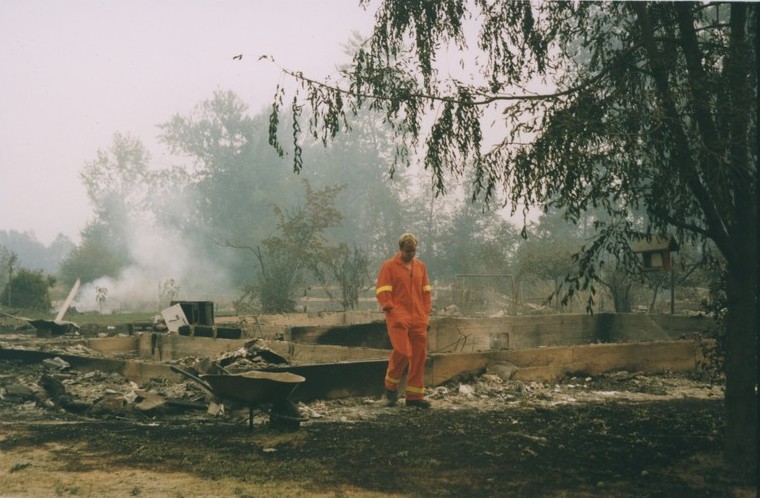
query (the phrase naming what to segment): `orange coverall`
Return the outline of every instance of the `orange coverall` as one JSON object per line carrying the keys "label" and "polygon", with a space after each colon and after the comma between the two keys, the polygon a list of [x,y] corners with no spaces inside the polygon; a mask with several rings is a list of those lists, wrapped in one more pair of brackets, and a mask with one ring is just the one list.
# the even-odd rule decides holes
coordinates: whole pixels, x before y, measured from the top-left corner
{"label": "orange coverall", "polygon": [[401,260],[401,253],[397,253],[394,257],[384,262],[377,277],[376,290],[376,298],[385,313],[387,328],[393,350],[390,356],[385,381],[386,390],[397,391],[404,371],[408,366],[406,400],[424,398],[424,371],[426,359],[428,316],[432,309],[431,287],[429,283],[426,267],[421,261],[412,258],[410,271]]}

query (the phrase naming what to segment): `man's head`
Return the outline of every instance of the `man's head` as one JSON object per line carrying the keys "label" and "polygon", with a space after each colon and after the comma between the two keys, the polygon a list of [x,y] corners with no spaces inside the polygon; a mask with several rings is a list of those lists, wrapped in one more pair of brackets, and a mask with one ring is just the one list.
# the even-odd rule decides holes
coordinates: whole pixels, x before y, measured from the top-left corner
{"label": "man's head", "polygon": [[402,260],[406,263],[411,262],[415,255],[418,244],[416,237],[410,233],[404,233],[399,239],[399,247],[401,254]]}

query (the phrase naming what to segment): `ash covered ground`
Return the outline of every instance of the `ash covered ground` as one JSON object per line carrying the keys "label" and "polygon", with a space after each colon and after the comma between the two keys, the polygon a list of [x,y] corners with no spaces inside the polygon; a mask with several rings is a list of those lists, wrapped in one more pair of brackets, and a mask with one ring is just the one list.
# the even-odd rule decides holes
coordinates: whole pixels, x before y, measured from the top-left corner
{"label": "ash covered ground", "polygon": [[[298,403],[299,424],[275,424],[265,406],[254,411],[253,428],[248,428],[248,409],[211,397],[197,382],[154,380],[141,387],[118,374],[95,371],[81,372],[54,358],[37,363],[0,361],[0,496],[159,496],[182,497],[221,496],[346,496],[412,496],[735,497],[756,496],[756,483],[741,482],[722,464],[723,386],[708,379],[668,373],[653,375],[623,371],[592,377],[580,375],[554,383],[519,382],[489,372],[468,376],[427,390],[433,409],[387,407],[381,398],[349,398]],[[255,360],[249,348],[225,359],[232,366]],[[95,354],[74,344],[62,353]],[[190,369],[200,359],[190,357],[178,363]]]}

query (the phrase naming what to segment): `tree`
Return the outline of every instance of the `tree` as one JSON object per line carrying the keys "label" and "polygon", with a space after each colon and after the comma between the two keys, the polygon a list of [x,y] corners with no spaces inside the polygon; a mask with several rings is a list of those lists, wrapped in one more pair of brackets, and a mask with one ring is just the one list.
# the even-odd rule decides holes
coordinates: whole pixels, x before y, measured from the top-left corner
{"label": "tree", "polygon": [[380,254],[384,254],[384,246],[387,240],[396,238],[399,234],[398,229],[406,220],[404,211],[409,182],[408,175],[396,173],[392,179],[388,170],[388,150],[392,145],[383,125],[367,111],[357,118],[350,131],[336,137],[336,141],[325,149],[318,145],[304,146],[304,165],[300,176],[307,178],[316,189],[332,185],[345,185],[345,189],[336,200],[336,208],[346,214],[341,225],[331,230],[335,239],[344,241],[351,245],[360,245]]}
{"label": "tree", "polygon": [[265,115],[249,117],[247,105],[233,92],[216,91],[211,98],[201,102],[185,115],[178,114],[159,126],[162,131],[159,138],[172,152],[188,159],[191,163],[184,167],[185,177],[181,180],[185,203],[174,203],[183,210],[176,214],[170,205],[164,210],[172,213],[172,219],[179,222],[182,230],[203,229],[205,233],[224,239],[234,237],[239,240],[245,235],[247,241],[260,241],[275,228],[275,222],[262,223],[262,213],[270,211],[272,203],[295,200],[295,196],[287,192],[295,180],[283,170],[281,161],[267,144]]}
{"label": "tree", "polygon": [[82,231],[82,241],[62,262],[59,274],[63,283],[71,286],[80,277],[82,282],[86,283],[94,281],[101,277],[106,276],[114,278],[118,276],[120,271],[128,264],[129,258],[127,247],[119,243],[120,238],[113,235],[114,227],[98,221],[91,221]]}
{"label": "tree", "polygon": [[[278,230],[278,214],[272,215],[272,206],[289,206],[305,202],[303,192],[295,182],[300,182],[267,143],[267,114],[249,116],[246,104],[235,93],[216,91],[211,98],[203,101],[184,114],[178,114],[162,125],[160,139],[185,163],[163,173],[174,186],[173,191],[151,198],[151,208],[161,226],[174,227],[181,231],[184,244],[189,245],[209,259],[222,263],[239,285],[264,276],[260,265],[251,265],[244,252],[227,251],[209,241],[231,241],[233,245],[257,250],[264,261],[269,260],[264,242]],[[368,112],[363,114],[357,124],[332,147],[324,148],[307,139],[301,146],[311,154],[302,174],[316,191],[336,185],[345,185],[334,207],[341,212],[352,213],[340,224],[329,228],[330,240],[342,240],[349,246],[360,246],[369,252],[391,233],[395,234],[401,218],[399,195],[405,184],[399,181],[393,189],[385,182],[389,144],[386,131],[377,125],[378,117]],[[328,263],[314,267],[314,278],[329,278],[334,270],[327,266],[340,262],[339,253],[325,254],[321,256],[337,258]],[[336,293],[335,302],[342,300]],[[268,285],[270,291],[278,286]]]}
{"label": "tree", "polygon": [[566,228],[561,232],[557,233],[541,230],[534,236],[522,242],[516,252],[516,265],[518,269],[519,282],[523,282],[538,279],[551,281],[554,286],[551,293],[547,298],[547,302],[553,301],[556,308],[561,309],[561,289],[567,275],[573,272],[576,267],[572,257],[579,249],[583,242],[574,233],[572,236]]}
{"label": "tree", "polygon": [[[472,203],[467,199],[457,200],[447,196],[436,199],[436,203],[445,205],[451,211],[449,215],[440,212],[434,215],[442,221],[436,232],[426,236],[423,231],[424,262],[428,265],[430,274],[450,282],[462,274],[509,274],[513,256],[520,238],[513,225],[505,220],[499,213]],[[430,220],[428,225],[434,225],[434,221]]]}
{"label": "tree", "polygon": [[625,268],[613,261],[613,266],[607,268],[606,275],[602,275],[599,280],[609,291],[612,296],[614,305],[614,311],[620,313],[632,312],[633,302],[632,291],[635,283],[628,271]]}
{"label": "tree", "polygon": [[296,301],[295,297],[298,286],[302,281],[302,275],[301,268],[297,259],[293,258],[291,254],[278,250],[277,241],[270,239],[263,241],[262,245],[252,249],[257,259],[259,266],[259,271],[256,283],[243,289],[246,293],[250,292],[259,299],[262,313],[287,313],[295,311]]}
{"label": "tree", "polygon": [[51,276],[46,276],[40,271],[32,271],[22,268],[11,278],[10,282],[6,285],[0,298],[0,302],[8,302],[12,287],[12,305],[17,308],[49,312],[51,308],[51,303],[49,289],[55,285],[55,278]]}
{"label": "tree", "polygon": [[[553,281],[554,288],[547,300],[552,300],[557,309],[569,303],[573,296],[582,301],[573,288],[571,293],[565,291],[568,281],[568,277],[578,270],[579,253],[588,234],[588,226],[597,223],[609,222],[605,214],[589,210],[582,214],[577,225],[570,223],[559,211],[551,210],[542,214],[536,224],[529,229],[531,236],[521,244],[517,252],[517,261],[521,279],[536,277]],[[614,252],[598,253],[598,268],[596,279],[611,295],[615,312],[631,312],[633,303],[633,292],[637,286],[637,281],[644,281],[645,275],[637,265],[631,266],[620,260],[620,251]],[[598,304],[593,295],[587,308],[593,304]],[[631,257],[630,251],[623,250],[623,256]],[[592,308],[606,310],[605,305]]]}
{"label": "tree", "polygon": [[39,269],[50,274],[57,271],[61,262],[75,246],[71,240],[60,233],[55,240],[47,247],[36,239],[34,232],[20,232],[13,230],[5,231],[0,229],[0,245],[19,255],[19,264],[27,268]]}
{"label": "tree", "polygon": [[0,301],[0,304],[5,304],[10,307],[12,306],[12,291],[13,271],[18,261],[18,257],[16,253],[7,249],[5,246],[0,246],[0,275],[4,276],[3,281],[6,282],[6,286],[4,296]]}
{"label": "tree", "polygon": [[[588,207],[601,207],[616,221],[596,224],[597,232],[578,260],[581,269],[570,290],[592,289],[598,278],[597,263],[603,254],[630,251],[629,240],[673,231],[683,240],[708,239],[714,242],[727,265],[726,456],[736,469],[757,478],[757,228],[757,3],[629,2],[562,2],[460,1],[388,0],[377,9],[375,31],[344,73],[345,85],[311,80],[299,72],[287,72],[303,84],[291,104],[296,122],[294,141],[298,141],[298,117],[305,106],[312,112],[308,130],[328,139],[341,131],[354,112],[366,105],[385,114],[399,136],[401,161],[410,159],[409,149],[423,144],[423,162],[440,192],[446,192],[442,172],[473,169],[477,191],[487,200],[501,188],[515,207],[553,204],[575,222]],[[637,208],[645,209],[649,223],[643,233],[636,231],[626,214]],[[501,136],[490,144],[485,140],[483,124],[494,116],[502,116],[503,128],[488,130]],[[441,70],[436,64],[439,57],[460,55],[463,72],[455,73],[450,62]],[[464,50],[471,24],[476,24],[478,57]],[[272,111],[274,132],[285,95],[278,90]],[[634,258],[622,255],[623,264],[633,264]]]}
{"label": "tree", "polygon": [[355,308],[358,304],[361,291],[366,289],[372,280],[368,272],[369,258],[367,252],[356,246],[350,248],[346,243],[342,243],[329,252],[329,259],[323,263],[330,269],[332,276],[340,287],[341,295],[339,299],[335,299],[332,294],[328,293],[334,299],[339,301],[344,311]]}
{"label": "tree", "polygon": [[48,265],[41,267],[44,271],[52,272],[56,272],[59,270],[62,263],[69,254],[76,249],[76,245],[66,236],[60,233],[47,248],[47,255]]}
{"label": "tree", "polygon": [[[152,183],[148,167],[150,155],[142,143],[136,138],[120,133],[114,133],[112,146],[106,150],[98,150],[95,159],[86,163],[80,174],[81,178],[94,209],[95,219],[118,230],[126,227],[130,212],[141,208],[149,194],[148,186]],[[117,231],[114,235],[125,235]]]}
{"label": "tree", "polygon": [[329,289],[329,274],[339,270],[340,248],[331,244],[324,233],[329,229],[340,225],[343,216],[335,206],[335,197],[345,189],[342,185],[315,189],[305,180],[305,201],[290,210],[275,205],[274,210],[279,219],[277,234],[267,237],[256,248],[228,240],[220,243],[224,246],[249,250],[256,256],[259,270],[256,282],[244,288],[244,295],[238,303],[257,297],[264,313],[281,313],[294,311],[296,302],[295,296],[299,285],[305,282],[307,275],[315,279],[332,299]]}
{"label": "tree", "polygon": [[207,258],[224,262],[231,274],[237,276],[235,283],[241,284],[253,277],[249,262],[241,255],[224,250],[210,240],[230,240],[247,247],[254,247],[276,230],[277,218],[271,216],[273,204],[287,205],[297,201],[297,181],[267,143],[267,127],[266,114],[249,117],[247,105],[233,92],[216,91],[211,98],[201,102],[185,114],[178,114],[159,126],[161,130],[160,140],[175,154],[186,160],[187,164],[165,173],[173,177],[177,190],[155,200],[154,211],[161,225],[175,228],[181,232],[184,240]]}
{"label": "tree", "polygon": [[150,195],[150,187],[153,183],[151,172],[147,169],[151,156],[140,141],[128,135],[115,133],[110,149],[97,151],[95,160],[87,162],[79,174],[94,209],[94,217],[81,232],[82,243],[63,260],[60,272],[64,283],[70,285],[79,277],[85,284],[103,276],[116,277],[121,270],[131,263],[129,244],[132,239],[135,220],[145,223],[147,212],[144,207]]}

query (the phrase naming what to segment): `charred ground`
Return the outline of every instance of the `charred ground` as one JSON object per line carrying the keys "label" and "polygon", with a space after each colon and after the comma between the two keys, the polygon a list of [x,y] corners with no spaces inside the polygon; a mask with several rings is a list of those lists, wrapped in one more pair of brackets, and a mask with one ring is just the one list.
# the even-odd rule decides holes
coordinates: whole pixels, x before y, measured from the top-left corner
{"label": "charred ground", "polygon": [[[672,374],[652,375],[618,372],[610,375],[574,378],[555,384],[514,382],[489,375],[471,377],[430,390],[434,408],[426,411],[400,406],[387,408],[377,399],[352,398],[301,404],[301,411],[309,418],[295,431],[274,428],[263,414],[257,415],[254,429],[247,428],[245,411],[229,411],[223,416],[210,416],[206,411],[178,405],[165,406],[160,412],[89,410],[78,415],[40,400],[1,400],[0,481],[3,496],[471,496],[740,497],[756,495],[755,483],[738,482],[722,464],[723,399],[721,386],[703,380]],[[131,388],[113,375],[68,375],[68,390],[96,406],[98,389],[103,397]],[[46,375],[44,366],[2,365],[4,393],[13,382],[33,383],[37,375]],[[194,398],[193,383],[161,383],[152,387],[153,391]]]}

